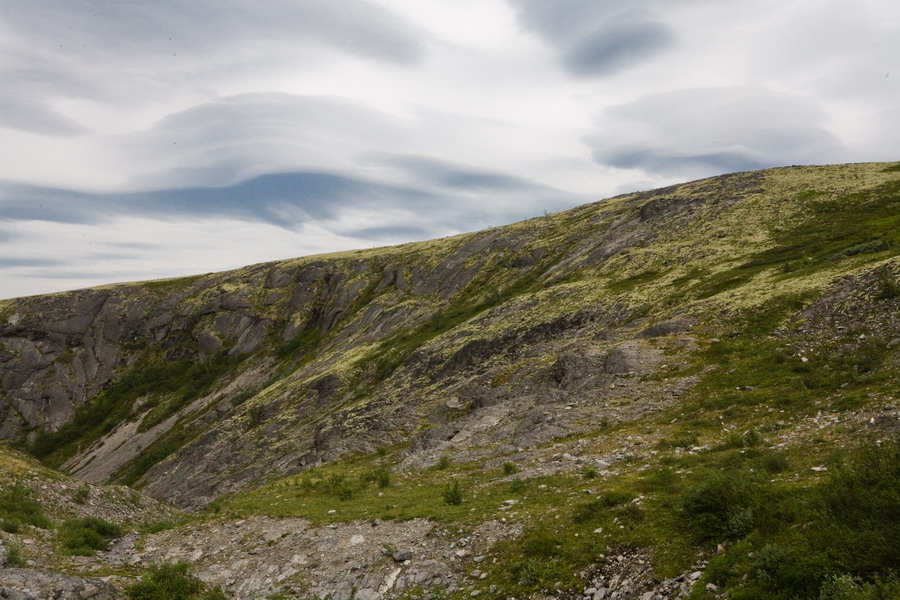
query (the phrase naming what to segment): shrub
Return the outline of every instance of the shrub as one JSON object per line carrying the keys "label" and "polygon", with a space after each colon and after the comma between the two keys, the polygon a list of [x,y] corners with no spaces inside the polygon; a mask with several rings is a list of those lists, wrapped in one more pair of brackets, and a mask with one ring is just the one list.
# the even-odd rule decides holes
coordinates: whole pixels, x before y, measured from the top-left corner
{"label": "shrub", "polygon": [[611,490],[605,492],[594,500],[577,505],[573,512],[572,519],[576,524],[594,523],[602,519],[603,516],[611,509],[628,503],[635,497],[629,493],[617,490]]}
{"label": "shrub", "polygon": [[690,448],[695,446],[699,443],[699,438],[697,434],[693,432],[679,432],[670,438],[666,438],[657,442],[657,449]]}
{"label": "shrub", "polygon": [[598,478],[599,474],[595,466],[588,464],[583,467],[581,472],[582,476],[586,479],[593,479]]}
{"label": "shrub", "polygon": [[435,467],[440,470],[444,470],[448,468],[452,462],[449,456],[445,455],[441,455]]}
{"label": "shrub", "polygon": [[519,467],[515,463],[509,462],[505,462],[502,467],[504,475],[511,475],[515,474],[519,472]]}
{"label": "shrub", "polygon": [[762,437],[754,428],[748,430],[740,433],[736,432],[732,432],[727,436],[725,440],[717,449],[736,449],[753,448],[759,446],[763,441]]}
{"label": "shrub", "polygon": [[189,574],[186,563],[181,562],[174,564],[165,564],[151,567],[139,582],[126,588],[126,595],[133,600],[222,600],[226,598],[219,587],[207,588],[203,582]]}
{"label": "shrub", "polygon": [[21,552],[21,548],[16,544],[9,542],[5,542],[6,552],[7,552],[6,561],[6,566],[10,568],[21,568],[26,566],[26,562]]}
{"label": "shrub", "polygon": [[0,520],[0,530],[13,534],[17,534],[20,530],[20,526],[18,522],[14,520]]}
{"label": "shrub", "polygon": [[88,498],[90,493],[90,487],[86,483],[81,486],[74,491],[73,498],[74,502],[81,505],[85,504]]}
{"label": "shrub", "polygon": [[86,556],[92,556],[98,550],[104,550],[108,548],[111,540],[122,535],[123,531],[119,526],[99,518],[89,517],[82,519],[74,519],[64,522],[59,530],[58,538],[62,547],[66,554]]}
{"label": "shrub", "polygon": [[892,299],[900,297],[900,283],[888,268],[886,267],[879,270],[878,276],[876,283],[878,292],[877,299],[886,300]]}
{"label": "shrub", "polygon": [[19,482],[0,490],[0,516],[5,524],[4,529],[11,528],[18,530],[19,525],[25,524],[48,530],[51,525],[49,520],[43,512],[40,504],[31,497],[32,493],[31,489]]}
{"label": "shrub", "polygon": [[785,471],[789,468],[790,464],[786,456],[782,453],[774,451],[768,451],[761,454],[758,460],[760,467],[764,470],[770,473],[780,473]]}
{"label": "shrub", "polygon": [[681,509],[696,536],[701,540],[711,540],[728,534],[728,524],[733,515],[746,509],[749,499],[748,485],[741,473],[730,471],[711,474],[708,478],[687,488],[683,493],[681,499]]}
{"label": "shrub", "polygon": [[389,467],[384,466],[380,466],[364,474],[361,479],[362,479],[363,483],[368,483],[375,482],[381,488],[386,488],[390,486],[391,479]]}
{"label": "shrub", "polygon": [[333,473],[329,477],[320,484],[325,491],[337,497],[343,501],[350,501],[353,497],[354,491],[351,485],[343,474]]}
{"label": "shrub", "polygon": [[463,500],[462,492],[458,482],[453,482],[444,489],[443,496],[444,502],[449,505],[454,506],[461,505]]}

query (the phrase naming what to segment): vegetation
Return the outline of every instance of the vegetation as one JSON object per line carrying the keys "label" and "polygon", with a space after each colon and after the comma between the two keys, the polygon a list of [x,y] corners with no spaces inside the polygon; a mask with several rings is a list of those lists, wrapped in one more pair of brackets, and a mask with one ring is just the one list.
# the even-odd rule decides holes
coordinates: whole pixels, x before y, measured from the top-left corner
{"label": "vegetation", "polygon": [[[309,325],[284,342],[285,314],[259,309],[272,324],[255,368],[267,373],[230,400],[256,424],[276,423],[266,399],[278,397],[279,439],[261,439],[266,426],[242,431],[250,449],[270,443],[290,461],[292,425],[306,426],[322,415],[346,416],[344,435],[349,440],[369,417],[365,410],[408,402],[411,388],[427,399],[420,413],[463,422],[494,402],[515,402],[502,394],[524,392],[526,382],[549,423],[565,422],[555,389],[541,388],[559,354],[556,324],[586,312],[585,321],[561,325],[567,346],[596,359],[624,340],[661,358],[653,373],[599,373],[604,385],[565,407],[574,416],[566,436],[532,445],[487,436],[484,445],[456,453],[456,442],[430,466],[414,470],[395,447],[341,458],[280,479],[255,481],[244,491],[216,499],[204,518],[228,521],[255,515],[303,517],[315,525],[343,522],[427,518],[443,532],[465,533],[489,520],[515,525],[522,534],[492,547],[480,581],[495,597],[579,596],[587,572],[613,551],[648,556],[658,579],[694,571],[697,556],[709,561],[690,599],[710,599],[707,583],[736,600],[863,600],[900,595],[900,442],[874,421],[897,391],[896,299],[900,296],[896,267],[900,246],[900,185],[887,177],[867,186],[812,186],[785,173],[768,173],[774,183],[751,188],[741,203],[709,202],[694,215],[677,213],[624,249],[608,242],[609,224],[644,217],[633,196],[523,224],[500,256],[471,256],[459,269],[474,274],[452,294],[408,292],[412,286],[382,287],[383,271],[410,254],[424,272],[439,266],[456,241],[441,241],[354,266],[349,276],[339,260],[334,268],[360,291],[338,320],[355,326],[327,330],[318,317],[328,311],[327,299],[295,318]],[[144,432],[180,412],[238,365],[224,353],[200,363],[136,345],[137,362],[56,433],[38,433],[30,450],[56,466],[124,420],[144,415],[139,427]],[[203,434],[210,413],[188,415],[113,475],[120,482],[136,486],[150,469]],[[217,598],[218,591],[206,589],[181,564],[156,567],[128,592],[132,598]],[[11,532],[51,526],[26,487],[16,484],[0,489],[0,528]],[[64,522],[56,535],[63,553],[94,553],[117,535],[110,523],[83,519]],[[647,325],[684,317],[697,322],[689,335],[644,337]],[[369,329],[363,316],[375,302],[377,311],[410,307],[381,330]],[[658,384],[647,412],[629,410],[642,397],[616,394],[619,387]],[[340,402],[311,384],[325,373],[340,375]],[[441,376],[471,347],[478,369]],[[442,403],[452,393],[461,397],[490,381],[492,397]],[[667,203],[702,190],[703,182],[666,191]],[[171,519],[143,526],[147,534],[182,526]],[[353,337],[367,341],[342,356],[332,350]],[[86,485],[71,492],[75,503],[86,503],[92,491]],[[725,199],[725,181],[703,191]],[[186,332],[169,354],[185,356]],[[560,389],[579,394],[579,387],[555,380]],[[529,307],[529,323],[523,326],[520,305]],[[586,413],[595,400],[603,414]],[[551,454],[564,459],[546,469]]]}
{"label": "vegetation", "polygon": [[50,520],[45,514],[40,503],[32,497],[32,489],[19,482],[0,488],[0,528],[10,533],[17,533],[22,525],[29,525],[43,529],[49,529],[51,525]]}
{"label": "vegetation", "polygon": [[122,535],[123,531],[120,527],[103,519],[88,517],[89,518],[67,520],[60,527],[58,533],[58,540],[64,553],[72,555],[93,556],[97,550],[106,550],[113,539]]}
{"label": "vegetation", "polygon": [[186,563],[178,563],[151,566],[139,582],[128,587],[125,594],[132,600],[225,600],[226,597],[218,587],[210,588],[188,572],[188,567]]}
{"label": "vegetation", "polygon": [[145,356],[112,385],[99,393],[85,406],[79,409],[72,420],[55,432],[41,432],[28,448],[31,453],[51,466],[57,466],[76,453],[79,447],[88,444],[113,430],[120,422],[131,418],[136,400],[147,398],[142,408],[151,408],[141,423],[140,429],[147,429],[161,422],[204,393],[212,384],[231,370],[240,360],[221,353],[204,361],[187,359],[168,361],[152,355]]}

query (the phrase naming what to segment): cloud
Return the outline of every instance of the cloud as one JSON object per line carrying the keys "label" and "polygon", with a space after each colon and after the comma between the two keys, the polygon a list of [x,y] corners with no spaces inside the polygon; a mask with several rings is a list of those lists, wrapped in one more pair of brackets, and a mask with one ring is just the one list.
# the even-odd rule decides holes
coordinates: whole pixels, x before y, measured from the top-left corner
{"label": "cloud", "polygon": [[562,64],[571,73],[578,76],[606,76],[638,65],[671,47],[676,39],[673,30],[656,12],[646,9],[624,9],[621,3],[586,0],[564,0],[557,2],[547,2],[540,0],[516,0],[520,21],[547,41],[557,47]]}
{"label": "cloud", "polygon": [[762,168],[770,166],[839,160],[845,155],[842,144],[823,127],[827,116],[814,105],[794,97],[762,89],[736,87],[689,89],[648,96],[602,111],[598,132],[585,138],[597,163],[607,166],[681,176],[692,176]]}
{"label": "cloud", "polygon": [[68,2],[63,0],[35,3],[20,2],[4,11],[3,18],[20,37],[62,49],[66,54],[121,64],[185,55],[223,51],[248,43],[298,42],[296,40],[314,40],[366,58],[405,63],[421,59],[423,51],[416,28],[399,15],[367,0],[343,0],[339,3],[322,0],[272,0],[263,7],[238,0],[202,0],[186,3],[175,0],[158,0],[151,4],[138,0]]}
{"label": "cloud", "polygon": [[74,121],[47,106],[44,102],[36,99],[23,97],[19,91],[10,86],[0,92],[0,127],[53,136],[69,136],[85,132],[84,128]]}
{"label": "cloud", "polygon": [[336,97],[313,96],[278,93],[255,93],[225,97],[169,115],[145,131],[113,137],[108,159],[121,164],[123,172],[134,173],[128,184],[133,187],[225,186],[265,173],[296,170],[354,170],[353,160],[371,144],[390,145],[400,143],[412,137],[395,118],[358,102]]}

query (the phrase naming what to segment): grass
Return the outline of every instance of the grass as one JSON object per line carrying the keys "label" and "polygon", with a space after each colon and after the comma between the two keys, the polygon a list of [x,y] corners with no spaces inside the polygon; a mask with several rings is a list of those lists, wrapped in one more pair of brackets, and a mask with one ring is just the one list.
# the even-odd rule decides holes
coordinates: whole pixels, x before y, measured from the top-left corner
{"label": "grass", "polygon": [[107,549],[113,539],[122,535],[123,531],[120,527],[103,519],[88,517],[89,518],[66,520],[59,528],[57,536],[58,541],[64,554],[84,556],[92,556],[98,551]]}
{"label": "grass", "polygon": [[[311,469],[302,474],[281,479],[231,499],[220,506],[219,514],[231,518],[241,518],[256,514],[275,516],[300,516],[318,524],[377,518],[402,521],[417,518],[426,518],[445,523],[472,524],[503,515],[509,517],[511,513],[499,511],[505,499],[517,499],[516,508],[548,510],[559,502],[560,495],[585,487],[584,480],[558,476],[548,476],[534,479],[498,482],[485,481],[485,472],[475,463],[455,463],[443,470],[431,469],[405,473],[392,473],[390,485],[383,487],[370,476],[379,466],[380,456],[366,455]],[[458,504],[447,503],[445,496],[450,489],[450,499]]]}
{"label": "grass", "polygon": [[225,600],[225,596],[220,588],[208,586],[188,572],[188,566],[185,562],[151,566],[143,576],[141,581],[126,588],[126,596],[132,600]]}
{"label": "grass", "polygon": [[0,489],[0,528],[10,533],[17,533],[21,526],[28,525],[44,529],[50,529],[51,523],[40,503],[33,498],[32,490],[24,484],[14,483]]}

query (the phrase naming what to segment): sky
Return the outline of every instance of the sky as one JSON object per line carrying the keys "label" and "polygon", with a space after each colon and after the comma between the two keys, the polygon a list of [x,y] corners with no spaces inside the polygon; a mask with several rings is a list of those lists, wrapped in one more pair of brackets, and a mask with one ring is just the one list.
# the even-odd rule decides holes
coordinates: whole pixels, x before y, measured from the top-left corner
{"label": "sky", "polygon": [[645,0],[266,0],[0,0],[0,299],[124,281],[149,280],[223,270],[271,260],[429,239],[497,226],[621,194],[724,173],[787,165],[900,160],[900,4],[893,0]]}

